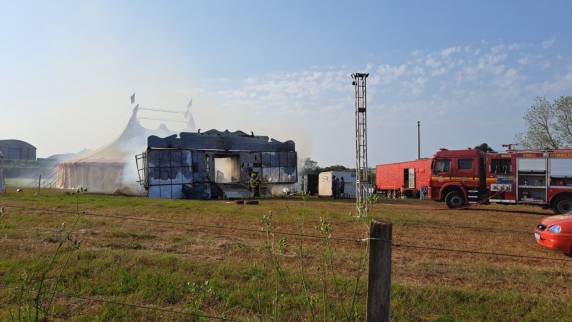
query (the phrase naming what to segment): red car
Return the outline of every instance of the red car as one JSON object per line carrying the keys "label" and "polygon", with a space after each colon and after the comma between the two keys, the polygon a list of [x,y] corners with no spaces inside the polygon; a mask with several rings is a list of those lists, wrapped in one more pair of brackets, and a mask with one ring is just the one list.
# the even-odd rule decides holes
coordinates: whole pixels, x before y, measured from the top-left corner
{"label": "red car", "polygon": [[537,226],[534,234],[537,243],[547,248],[555,250],[560,250],[570,254],[572,254],[572,215],[557,215],[544,218]]}

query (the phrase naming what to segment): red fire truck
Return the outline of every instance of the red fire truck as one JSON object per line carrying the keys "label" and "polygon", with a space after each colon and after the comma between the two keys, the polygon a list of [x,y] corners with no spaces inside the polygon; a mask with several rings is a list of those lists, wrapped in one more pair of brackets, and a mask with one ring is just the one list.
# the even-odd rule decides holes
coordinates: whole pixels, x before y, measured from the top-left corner
{"label": "red fire truck", "polygon": [[535,151],[511,150],[501,153],[486,153],[476,149],[458,150],[450,150],[442,149],[434,155],[432,166],[432,174],[429,191],[431,199],[446,202],[449,208],[459,208],[464,207],[468,204],[489,202],[494,203],[519,204],[533,204],[553,209],[557,213],[568,213],[572,211],[572,149],[563,149],[548,151]]}

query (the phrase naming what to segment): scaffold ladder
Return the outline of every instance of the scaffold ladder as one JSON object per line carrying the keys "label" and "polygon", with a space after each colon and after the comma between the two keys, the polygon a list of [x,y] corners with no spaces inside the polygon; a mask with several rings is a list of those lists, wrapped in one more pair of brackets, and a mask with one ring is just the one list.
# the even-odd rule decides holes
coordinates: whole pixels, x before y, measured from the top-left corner
{"label": "scaffold ladder", "polygon": [[350,76],[352,76],[355,93],[355,98],[354,102],[355,112],[356,156],[356,204],[358,216],[367,216],[369,205],[370,177],[367,159],[367,120],[366,107],[367,103],[366,88],[366,80],[369,74],[365,73],[355,73]]}

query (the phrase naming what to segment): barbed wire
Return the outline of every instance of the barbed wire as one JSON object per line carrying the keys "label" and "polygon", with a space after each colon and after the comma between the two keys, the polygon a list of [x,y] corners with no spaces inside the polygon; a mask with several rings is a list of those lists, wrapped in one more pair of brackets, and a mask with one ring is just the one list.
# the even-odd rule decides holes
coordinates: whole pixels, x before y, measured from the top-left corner
{"label": "barbed wire", "polygon": [[540,260],[545,260],[567,262],[572,262],[572,259],[559,258],[539,256],[532,256],[515,254],[494,252],[477,251],[473,250],[468,250],[449,248],[426,246],[408,244],[398,243],[393,243],[392,246],[397,247],[414,248],[419,249],[439,251],[448,252],[453,252],[473,254],[489,256],[494,256],[509,257],[525,259]]}
{"label": "barbed wire", "polygon": [[[126,220],[133,220],[164,223],[175,224],[191,225],[195,227],[207,228],[226,229],[249,232],[263,232],[263,230],[240,227],[227,227],[219,225],[209,225],[186,222],[165,220],[161,219],[143,218],[138,217],[114,215],[94,213],[93,212],[83,211],[82,214],[98,217],[105,217]],[[487,227],[464,225],[456,225],[444,223],[443,224],[431,223],[424,224],[424,223],[405,222],[400,224],[393,224],[397,226],[401,225],[406,226],[410,225],[415,226],[428,227],[437,229],[442,228],[465,229],[503,233],[507,233],[532,234],[532,232],[519,230],[501,229],[494,227]],[[7,205],[3,207],[16,208],[24,210],[43,211],[55,213],[76,215],[78,212],[55,209],[27,207]],[[280,231],[276,231],[273,233],[280,235],[287,235],[318,239],[323,239],[323,236],[303,234]],[[353,242],[358,242],[363,240],[358,238],[358,239],[343,237],[336,237],[332,236],[330,239],[335,240]]]}
{"label": "barbed wire", "polygon": [[[56,292],[56,297],[64,297],[73,299],[77,299],[85,301],[91,301],[98,302],[115,305],[124,306],[141,309],[150,310],[158,312],[183,315],[188,315],[196,317],[205,318],[212,320],[227,321],[239,321],[237,320],[231,319],[220,316],[218,316],[189,312],[178,310],[174,310],[166,308],[124,302],[113,300],[98,298],[85,296],[76,294],[60,292]],[[18,289],[21,287],[15,286],[4,286],[0,285],[0,290],[11,290]]]}
{"label": "barbed wire", "polygon": [[[209,225],[186,221],[177,221],[161,219],[145,218],[121,215],[103,214],[96,213],[85,211],[80,211],[81,215],[96,217],[120,219],[121,220],[131,220],[145,222],[190,226],[200,228],[228,230],[255,233],[266,233],[266,231],[262,229],[258,229],[241,227],[234,227],[219,225]],[[1,205],[0,207],[13,208],[22,210],[39,211],[43,211],[51,213],[56,213],[66,215],[77,215],[77,211],[70,211],[44,208],[28,207],[9,205]],[[279,235],[312,239],[323,240],[324,236],[282,231],[274,231],[271,232],[276,235]],[[327,239],[348,242],[362,242],[361,238],[336,237],[332,236]]]}
{"label": "barbed wire", "polygon": [[[476,255],[509,257],[516,258],[538,260],[544,260],[566,262],[572,262],[572,259],[558,258],[542,256],[534,256],[495,252],[490,252],[449,248],[441,247],[416,245],[412,244],[395,242],[390,240],[375,238],[359,238],[327,237],[316,235],[279,231],[272,231],[273,234],[301,238],[317,240],[323,240],[327,238],[331,240],[356,243],[366,242],[372,240],[392,243],[392,246],[397,247],[447,252],[454,252],[472,254]],[[267,233],[262,229],[258,229],[239,227],[233,227],[218,225],[211,225],[201,224],[185,221],[177,221],[116,215],[92,213],[94,212],[81,211],[80,214],[88,216],[110,218],[167,224],[171,224],[205,228],[221,229],[235,231],[240,231],[254,233]],[[77,215],[77,211],[69,211],[45,208],[29,207],[10,205],[3,205],[2,207],[34,211],[42,211],[70,215]]]}
{"label": "barbed wire", "polygon": [[494,227],[471,226],[469,225],[456,225],[445,223],[422,223],[408,222],[404,222],[396,225],[411,226],[419,226],[439,229],[440,228],[466,229],[472,230],[492,232],[505,233],[515,233],[531,235],[533,233],[530,231],[517,230],[505,229],[501,229]]}

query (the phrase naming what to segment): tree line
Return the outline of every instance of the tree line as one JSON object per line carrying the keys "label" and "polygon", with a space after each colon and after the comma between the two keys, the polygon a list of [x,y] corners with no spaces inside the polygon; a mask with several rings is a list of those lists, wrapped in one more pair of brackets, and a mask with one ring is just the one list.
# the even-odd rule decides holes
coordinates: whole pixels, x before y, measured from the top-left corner
{"label": "tree line", "polygon": [[354,170],[356,169],[351,169],[346,167],[342,165],[334,165],[323,167],[319,166],[317,161],[315,161],[310,158],[305,158],[302,163],[302,166],[300,170],[300,175],[313,174],[319,174],[320,172],[335,171],[345,171]]}
{"label": "tree line", "polygon": [[525,131],[517,135],[516,141],[523,147],[531,149],[554,149],[562,147],[572,147],[572,96],[562,96],[552,101],[550,101],[544,97],[537,97],[534,103],[528,110],[523,118],[526,124]]}

